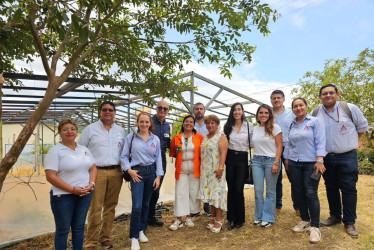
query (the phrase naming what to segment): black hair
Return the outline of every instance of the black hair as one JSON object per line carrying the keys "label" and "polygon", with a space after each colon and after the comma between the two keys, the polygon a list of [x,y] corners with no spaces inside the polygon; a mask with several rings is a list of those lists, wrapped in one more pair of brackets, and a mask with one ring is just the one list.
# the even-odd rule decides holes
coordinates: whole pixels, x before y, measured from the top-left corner
{"label": "black hair", "polygon": [[300,97],[295,98],[292,102],[291,107],[292,109],[293,107],[294,101],[298,100],[302,100],[306,106],[308,106],[307,102],[304,98]]}
{"label": "black hair", "polygon": [[[186,119],[188,118],[192,118],[195,125],[195,120],[194,116],[190,115],[188,115],[185,117],[184,118],[182,122],[182,126],[181,130],[182,134],[184,132],[184,128],[183,125]],[[192,131],[195,135],[197,132],[195,128],[193,128]]]}
{"label": "black hair", "polygon": [[282,95],[283,98],[285,98],[285,95],[283,91],[281,90],[275,90],[271,93],[270,97],[271,99],[274,94],[278,94]]}
{"label": "black hair", "polygon": [[204,108],[205,111],[205,105],[203,103],[199,102],[197,103],[195,103],[193,107],[193,111],[194,110],[196,105],[202,105]]}
{"label": "black hair", "polygon": [[338,90],[336,86],[332,84],[327,84],[323,86],[322,86],[319,91],[319,95],[321,95],[323,89],[329,87],[333,87],[335,90],[337,94],[338,92]]}
{"label": "black hair", "polygon": [[113,107],[114,111],[116,111],[116,109],[114,103],[110,101],[105,101],[101,103],[100,107],[100,111],[101,111],[103,106],[107,104],[108,104]]}
{"label": "black hair", "polygon": [[[233,127],[235,124],[235,120],[233,114],[236,106],[239,105],[240,105],[243,111],[244,111],[243,105],[241,103],[237,102],[232,105],[230,111],[227,121],[224,126],[224,133],[228,139],[229,141],[229,135],[231,134]],[[245,118],[244,113],[241,118],[242,122],[246,121],[245,120]]]}

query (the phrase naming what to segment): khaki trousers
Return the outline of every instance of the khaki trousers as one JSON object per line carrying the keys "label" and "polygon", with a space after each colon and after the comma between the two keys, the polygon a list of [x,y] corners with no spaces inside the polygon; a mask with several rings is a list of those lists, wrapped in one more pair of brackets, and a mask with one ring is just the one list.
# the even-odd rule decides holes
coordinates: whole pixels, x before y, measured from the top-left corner
{"label": "khaki trousers", "polygon": [[86,236],[85,247],[96,246],[98,242],[102,243],[110,239],[110,235],[111,233],[115,215],[115,207],[117,206],[120,192],[123,180],[121,168],[108,170],[102,169],[98,169],[98,172],[96,181],[96,185],[92,193],[92,197],[87,219],[87,232]]}

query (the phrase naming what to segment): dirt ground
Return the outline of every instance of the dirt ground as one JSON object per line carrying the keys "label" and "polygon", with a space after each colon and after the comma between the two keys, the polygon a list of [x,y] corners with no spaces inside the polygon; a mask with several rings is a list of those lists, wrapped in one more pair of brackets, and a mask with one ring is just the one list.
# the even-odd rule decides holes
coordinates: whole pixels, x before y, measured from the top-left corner
{"label": "dirt ground", "polygon": [[[360,176],[358,184],[358,205],[357,210],[358,218],[356,222],[356,227],[360,234],[359,239],[352,239],[345,232],[343,223],[329,228],[321,227],[322,239],[319,244],[309,244],[309,233],[293,233],[292,229],[300,220],[293,210],[290,195],[290,185],[286,177],[283,180],[284,191],[283,207],[280,213],[277,214],[276,223],[272,226],[268,228],[255,227],[253,224],[254,202],[253,188],[245,189],[246,213],[246,223],[242,228],[228,231],[225,223],[224,230],[217,234],[212,233],[206,227],[209,219],[205,214],[193,219],[195,226],[194,228],[183,227],[176,231],[171,231],[168,229],[170,222],[173,218],[172,211],[164,212],[161,220],[165,222],[164,227],[158,228],[150,227],[146,233],[149,239],[149,243],[141,243],[141,249],[263,249],[356,249],[374,249],[374,176]],[[113,237],[115,245],[114,249],[130,249],[129,230],[129,220],[114,224]],[[8,247],[7,249],[53,249],[53,234],[49,234]],[[320,182],[319,195],[321,206],[321,220],[328,218],[328,205],[323,180]],[[104,249],[98,246],[98,249]]]}

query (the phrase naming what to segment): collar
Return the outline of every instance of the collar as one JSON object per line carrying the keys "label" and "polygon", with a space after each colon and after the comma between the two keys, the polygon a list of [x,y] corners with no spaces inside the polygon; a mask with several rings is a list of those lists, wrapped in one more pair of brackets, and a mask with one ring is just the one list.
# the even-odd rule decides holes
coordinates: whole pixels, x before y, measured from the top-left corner
{"label": "collar", "polygon": [[[100,125],[101,128],[104,128],[104,124],[103,123],[100,118],[98,121]],[[111,125],[111,129],[113,126],[114,123],[115,125],[114,121]]]}

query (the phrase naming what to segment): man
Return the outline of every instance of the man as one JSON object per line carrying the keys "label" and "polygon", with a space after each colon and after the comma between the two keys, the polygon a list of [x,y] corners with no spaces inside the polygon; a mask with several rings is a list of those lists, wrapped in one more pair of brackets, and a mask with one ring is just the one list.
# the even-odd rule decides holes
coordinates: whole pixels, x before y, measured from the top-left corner
{"label": "man", "polygon": [[[319,93],[319,97],[323,104],[319,107],[316,115],[324,122],[326,131],[326,150],[328,153],[324,159],[324,163],[326,170],[322,177],[324,177],[330,213],[330,217],[326,220],[321,222],[321,226],[329,226],[342,222],[345,224],[347,234],[354,238],[358,237],[358,233],[355,227],[357,199],[357,192],[356,185],[358,178],[358,163],[356,150],[359,144],[359,139],[368,129],[368,122],[358,107],[349,103],[337,101],[339,94],[338,90],[334,84],[328,84],[321,87]],[[343,208],[343,217],[342,214],[342,206]]]}
{"label": "man", "polygon": [[83,131],[79,139],[78,143],[89,148],[94,158],[98,170],[95,189],[92,192],[91,203],[87,219],[88,221],[85,245],[85,249],[96,249],[97,242],[100,242],[104,248],[113,248],[113,242],[110,237],[115,214],[115,208],[118,203],[118,199],[122,184],[122,173],[120,157],[123,148],[125,137],[124,131],[121,127],[114,123],[114,118],[116,113],[114,104],[109,101],[104,101],[100,106],[100,119],[86,127]]}
{"label": "man", "polygon": [[[288,132],[291,122],[294,120],[295,116],[291,110],[284,107],[285,97],[284,92],[280,90],[274,90],[271,94],[270,98],[273,108],[275,120],[275,123],[279,125],[282,131],[283,147],[283,151],[288,139]],[[283,177],[282,170],[282,166],[279,171],[280,171],[278,177],[276,189],[276,212],[280,212],[282,205],[282,198],[283,194],[282,187],[282,181]],[[295,210],[297,215],[301,215],[300,214],[299,210],[296,204],[296,200],[291,189],[291,195],[293,203],[293,206]],[[289,181],[292,182],[290,174],[286,171]],[[281,158],[284,166],[283,152]]]}
{"label": "man", "polygon": [[[208,131],[204,122],[205,108],[205,107],[202,103],[198,102],[200,103],[196,103],[193,108],[193,113],[195,117],[195,127],[194,127],[198,133],[202,134],[205,137],[208,133]],[[211,213],[211,211],[209,203],[204,203],[203,209],[204,207],[204,211],[209,217]],[[192,214],[192,217],[198,216],[200,213],[196,213],[198,214]]]}
{"label": "man", "polygon": [[154,134],[159,137],[160,141],[161,150],[162,162],[164,173],[160,180],[160,184],[159,188],[154,191],[151,198],[149,206],[148,221],[147,225],[158,227],[162,227],[164,222],[159,221],[155,216],[156,205],[159,198],[160,190],[166,171],[166,151],[170,146],[170,126],[168,122],[166,122],[166,117],[168,113],[169,109],[169,105],[166,101],[162,100],[157,103],[156,108],[156,114],[152,118],[154,125],[155,130]]}

